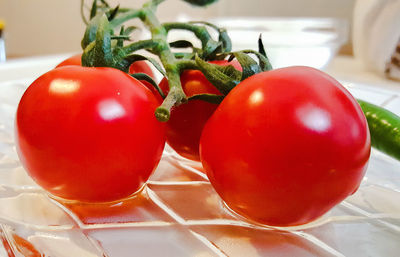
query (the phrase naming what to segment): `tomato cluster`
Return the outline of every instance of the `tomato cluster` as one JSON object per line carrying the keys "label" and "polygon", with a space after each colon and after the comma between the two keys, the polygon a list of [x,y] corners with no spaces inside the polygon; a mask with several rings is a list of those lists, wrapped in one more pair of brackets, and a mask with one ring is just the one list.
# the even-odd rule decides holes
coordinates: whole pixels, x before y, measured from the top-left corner
{"label": "tomato cluster", "polygon": [[[305,67],[291,67],[259,73],[244,80],[231,91],[219,105],[197,100],[172,108],[170,120],[165,124],[156,120],[154,112],[161,102],[159,93],[148,83],[143,83],[114,68],[81,67],[81,55],[68,59],[32,83],[23,96],[18,107],[16,118],[17,149],[22,163],[34,180],[49,192],[62,198],[90,202],[100,202],[118,200],[139,191],[159,163],[166,140],[182,156],[202,163],[215,190],[233,211],[254,221],[277,226],[286,226],[303,224],[318,218],[349,195],[357,190],[366,169],[370,152],[370,137],[366,120],[357,102],[337,81],[320,71]],[[181,75],[182,88],[188,97],[198,94],[221,94],[198,70],[186,70]],[[136,62],[130,68],[131,73],[140,72],[155,76],[145,62]],[[219,65],[232,65],[238,70],[242,69],[237,61],[214,61]],[[167,94],[169,89],[168,82],[164,77],[159,86]]]}

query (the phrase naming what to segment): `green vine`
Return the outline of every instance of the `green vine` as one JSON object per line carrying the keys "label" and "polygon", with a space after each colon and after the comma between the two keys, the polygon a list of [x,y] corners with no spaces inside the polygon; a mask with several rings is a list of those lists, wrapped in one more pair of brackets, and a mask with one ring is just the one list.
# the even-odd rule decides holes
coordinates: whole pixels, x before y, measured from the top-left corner
{"label": "green vine", "polygon": [[[216,103],[222,100],[221,96],[205,94],[194,96],[188,99],[181,86],[180,75],[183,71],[189,69],[200,70],[213,85],[225,96],[228,92],[242,80],[254,74],[271,68],[260,39],[260,52],[250,50],[231,53],[231,41],[225,29],[217,27],[213,24],[205,22],[177,23],[160,23],[155,14],[157,6],[166,0],[152,0],[146,3],[139,9],[122,8],[118,6],[113,8],[104,0],[94,0],[90,10],[89,20],[84,18],[87,27],[82,42],[83,53],[82,58],[82,65],[94,67],[113,67],[128,73],[131,64],[136,61],[146,60],[153,64],[162,75],[168,79],[169,91],[166,97],[153,79],[145,74],[137,74],[132,76],[139,79],[147,81],[154,86],[163,98],[163,103],[155,110],[155,115],[158,120],[164,122],[169,120],[171,108],[194,99]],[[131,42],[130,35],[135,27],[124,28],[124,23],[133,19],[139,19],[151,33],[151,39]],[[193,43],[185,40],[180,40],[173,42],[167,42],[167,35],[177,29],[190,31],[201,43],[201,48],[196,48]],[[220,60],[228,56],[232,56],[229,60],[236,58],[242,66],[243,72],[239,72],[232,66],[220,66],[207,63],[211,60]],[[134,53],[139,50],[145,50],[159,57],[161,66],[155,59]],[[215,1],[189,0],[184,1],[197,6],[205,6]],[[218,39],[213,39],[209,32],[208,27],[218,32]],[[181,49],[183,48],[192,48],[191,52],[175,52],[171,49]],[[82,0],[81,5],[82,15],[84,11],[84,3]],[[258,62],[247,55],[254,54]]]}

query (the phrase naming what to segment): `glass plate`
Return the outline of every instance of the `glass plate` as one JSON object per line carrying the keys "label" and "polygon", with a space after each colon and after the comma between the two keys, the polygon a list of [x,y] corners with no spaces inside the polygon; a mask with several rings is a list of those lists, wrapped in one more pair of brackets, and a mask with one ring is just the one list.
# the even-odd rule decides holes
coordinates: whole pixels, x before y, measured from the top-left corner
{"label": "glass plate", "polygon": [[[159,166],[141,193],[123,201],[110,204],[77,204],[59,201],[50,197],[32,181],[21,166],[14,149],[13,130],[14,115],[19,98],[31,80],[0,82],[0,256],[102,257],[149,256],[194,256],[198,257],[213,256],[391,256],[400,256],[400,163],[379,152],[373,151],[368,170],[359,190],[318,220],[304,226],[285,228],[278,228],[255,225],[233,214],[226,208],[208,181],[199,164],[179,157],[167,146]],[[349,84],[350,91],[358,97],[380,104],[396,106],[399,97],[390,93]]]}

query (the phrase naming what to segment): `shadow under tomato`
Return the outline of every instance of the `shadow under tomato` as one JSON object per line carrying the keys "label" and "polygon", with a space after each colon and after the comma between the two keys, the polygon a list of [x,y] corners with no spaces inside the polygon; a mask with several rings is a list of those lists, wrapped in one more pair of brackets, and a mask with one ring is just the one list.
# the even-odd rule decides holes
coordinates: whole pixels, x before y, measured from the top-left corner
{"label": "shadow under tomato", "polygon": [[108,203],[85,203],[57,200],[69,210],[78,218],[80,222],[86,225],[117,223],[148,222],[157,221],[164,221],[168,222],[172,221],[170,217],[151,201],[147,194],[146,186],[144,189],[128,198]]}

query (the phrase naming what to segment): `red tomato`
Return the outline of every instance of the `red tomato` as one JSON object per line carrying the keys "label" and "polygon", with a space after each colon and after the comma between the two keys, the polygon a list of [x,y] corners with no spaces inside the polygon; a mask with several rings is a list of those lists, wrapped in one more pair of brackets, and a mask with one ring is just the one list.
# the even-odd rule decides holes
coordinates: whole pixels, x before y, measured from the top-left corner
{"label": "red tomato", "polygon": [[22,163],[32,178],[41,186],[51,193],[62,198],[91,202],[100,202],[111,201],[127,197],[141,188],[157,165],[161,157],[165,141],[165,126],[156,120],[154,112],[159,103],[151,92],[139,82],[121,71],[111,68],[92,68],[77,66],[66,66],[52,70],[38,78],[25,92],[19,104],[16,117],[16,132],[18,152]]}
{"label": "red tomato", "polygon": [[243,81],[229,93],[205,125],[200,144],[201,161],[214,188],[231,209],[239,214],[258,222],[269,225],[280,226],[300,225],[311,221],[322,215],[345,198],[357,190],[365,172],[370,154],[370,136],[366,120],[360,107],[353,97],[336,80],[317,70],[306,67],[290,67],[257,74]]}
{"label": "red tomato", "polygon": [[144,73],[148,75],[152,78],[154,78],[155,77],[153,72],[149,65],[144,61],[139,61],[135,62],[130,66],[129,71],[130,74],[139,73]]}
{"label": "red tomato", "polygon": [[[167,143],[180,155],[191,160],[200,161],[199,152],[199,143],[202,130],[206,122],[216,109],[218,105],[198,100],[193,100],[172,109],[170,119],[167,123]],[[199,70],[186,70],[181,75],[181,82],[183,90],[188,97],[198,94],[208,93],[213,94],[221,94],[205,77]],[[236,69],[241,70],[240,64],[235,60],[231,62],[224,60],[220,61],[211,61],[211,63],[217,64],[222,66],[231,65],[235,67]],[[164,78],[160,83],[160,87],[166,94],[168,91],[168,81]]]}

